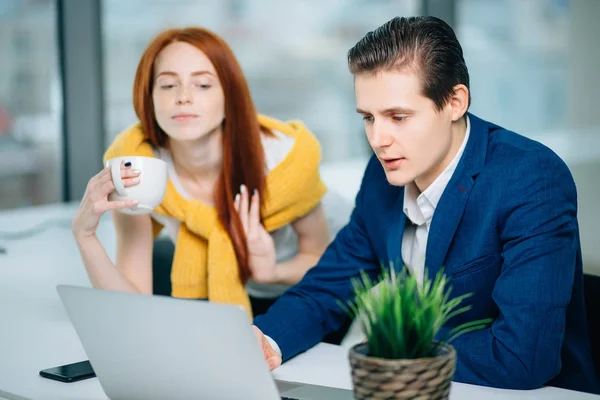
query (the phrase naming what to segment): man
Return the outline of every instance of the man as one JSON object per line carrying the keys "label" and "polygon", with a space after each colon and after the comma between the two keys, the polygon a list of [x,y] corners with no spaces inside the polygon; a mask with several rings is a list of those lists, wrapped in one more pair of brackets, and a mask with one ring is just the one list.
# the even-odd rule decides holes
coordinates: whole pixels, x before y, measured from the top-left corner
{"label": "man", "polygon": [[[380,262],[400,260],[422,281],[425,267],[431,277],[443,267],[452,280],[453,296],[473,292],[470,311],[452,320],[452,326],[471,320],[490,317],[494,320],[489,328],[464,334],[452,342],[458,353],[455,381],[505,388],[531,389],[549,385],[596,393],[597,384],[591,360],[582,289],[582,265],[578,230],[576,188],[568,168],[555,153],[540,144],[469,114],[469,77],[459,42],[450,26],[435,17],[396,18],[368,34],[348,52],[349,67],[354,77],[357,111],[364,118],[366,134],[375,154],[367,165],[350,223],[341,231],[316,266],[308,272],[303,280],[278,300],[265,315],[255,319],[256,330],[271,368],[318,343],[325,335],[339,327],[347,316],[337,301],[348,302],[353,296],[351,281],[362,269],[374,279],[380,273]],[[452,327],[446,326],[439,336]]]}

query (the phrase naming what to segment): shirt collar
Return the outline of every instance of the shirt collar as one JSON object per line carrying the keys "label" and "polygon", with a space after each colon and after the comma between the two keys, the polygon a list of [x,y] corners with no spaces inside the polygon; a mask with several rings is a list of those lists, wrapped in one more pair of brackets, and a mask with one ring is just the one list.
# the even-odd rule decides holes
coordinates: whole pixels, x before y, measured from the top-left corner
{"label": "shirt collar", "polygon": [[456,155],[445,169],[424,192],[420,193],[415,183],[411,182],[405,186],[404,195],[404,212],[411,222],[416,225],[420,225],[430,222],[437,205],[459,162],[468,141],[470,134],[470,122],[468,114],[466,117],[466,130],[464,139]]}

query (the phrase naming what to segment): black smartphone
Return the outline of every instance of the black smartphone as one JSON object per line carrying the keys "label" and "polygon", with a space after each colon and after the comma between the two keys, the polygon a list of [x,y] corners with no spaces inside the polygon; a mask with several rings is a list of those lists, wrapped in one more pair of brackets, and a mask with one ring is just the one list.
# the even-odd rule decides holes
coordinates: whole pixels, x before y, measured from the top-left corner
{"label": "black smartphone", "polygon": [[46,378],[69,383],[95,377],[96,376],[89,361],[83,361],[75,363],[64,365],[39,371],[40,376]]}

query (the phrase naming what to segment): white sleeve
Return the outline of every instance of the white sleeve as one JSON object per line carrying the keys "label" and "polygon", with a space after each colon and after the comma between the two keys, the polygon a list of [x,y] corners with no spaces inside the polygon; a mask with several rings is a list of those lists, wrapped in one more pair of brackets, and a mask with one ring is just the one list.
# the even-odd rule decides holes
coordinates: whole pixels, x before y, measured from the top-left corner
{"label": "white sleeve", "polygon": [[271,346],[275,351],[281,355],[281,351],[279,347],[275,341],[270,337],[266,335],[265,336],[265,337]]}

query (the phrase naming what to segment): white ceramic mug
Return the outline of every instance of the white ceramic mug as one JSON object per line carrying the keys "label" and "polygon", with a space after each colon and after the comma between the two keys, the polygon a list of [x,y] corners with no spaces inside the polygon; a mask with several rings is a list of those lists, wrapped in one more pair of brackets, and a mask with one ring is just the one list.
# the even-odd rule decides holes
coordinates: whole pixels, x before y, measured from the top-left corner
{"label": "white ceramic mug", "polygon": [[[139,156],[126,156],[109,159],[106,163],[106,167],[111,167],[111,174],[115,189],[109,196],[109,200],[113,201],[120,200],[136,200],[139,202],[135,207],[119,209],[120,212],[131,215],[148,214],[152,212],[161,202],[165,193],[168,175],[166,162],[156,158]],[[121,164],[131,162],[131,170],[137,169],[141,172],[139,176],[140,182],[136,185],[125,188],[121,175]]]}

